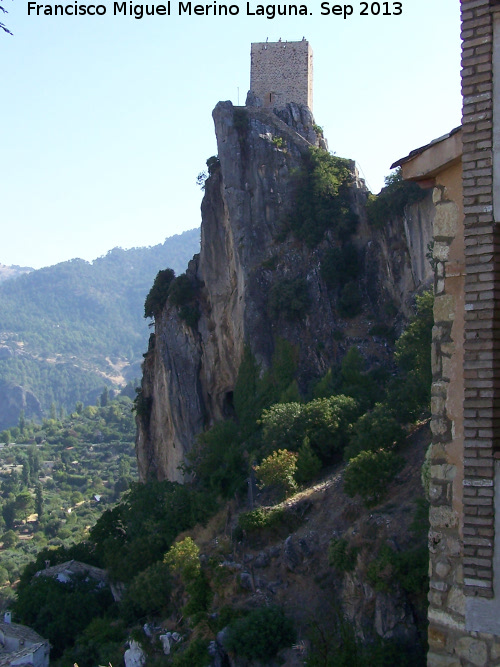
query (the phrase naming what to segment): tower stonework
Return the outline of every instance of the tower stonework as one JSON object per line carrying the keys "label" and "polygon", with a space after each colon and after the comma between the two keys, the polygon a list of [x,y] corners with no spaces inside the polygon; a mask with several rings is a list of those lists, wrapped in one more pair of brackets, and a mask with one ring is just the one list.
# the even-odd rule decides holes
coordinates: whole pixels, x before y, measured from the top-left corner
{"label": "tower stonework", "polygon": [[313,54],[312,49],[308,41],[304,39],[300,41],[294,42],[251,43],[251,66],[250,89],[262,102],[264,107],[280,109],[288,103],[293,102],[307,106],[312,112],[313,108]]}

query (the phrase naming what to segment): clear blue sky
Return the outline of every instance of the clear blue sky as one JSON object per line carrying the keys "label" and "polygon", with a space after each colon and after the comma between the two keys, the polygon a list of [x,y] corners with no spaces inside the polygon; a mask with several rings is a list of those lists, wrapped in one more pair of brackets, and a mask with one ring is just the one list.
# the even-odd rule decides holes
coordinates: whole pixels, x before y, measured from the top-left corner
{"label": "clear blue sky", "polygon": [[[249,85],[250,42],[308,39],[314,51],[314,112],[317,123],[323,126],[332,152],[356,160],[372,191],[378,193],[393,161],[461,124],[459,0],[402,0],[402,16],[359,16],[363,2],[352,2],[353,17],[321,16],[321,0],[306,2],[310,16],[266,18],[246,15],[246,0],[233,0],[241,8],[238,17],[177,15],[178,1],[172,1],[172,16],[148,16],[139,21],[130,16],[113,15],[113,0],[103,0],[106,16],[27,16],[28,0],[2,0],[9,13],[0,17],[15,35],[0,34],[1,69],[0,82],[0,177],[1,224],[0,263],[26,265],[37,268],[75,257],[91,260],[113,248],[152,245],[162,242],[164,238],[199,225],[201,193],[195,182],[206,161],[216,150],[211,111],[219,99],[244,102]],[[252,12],[259,3],[250,2]]]}

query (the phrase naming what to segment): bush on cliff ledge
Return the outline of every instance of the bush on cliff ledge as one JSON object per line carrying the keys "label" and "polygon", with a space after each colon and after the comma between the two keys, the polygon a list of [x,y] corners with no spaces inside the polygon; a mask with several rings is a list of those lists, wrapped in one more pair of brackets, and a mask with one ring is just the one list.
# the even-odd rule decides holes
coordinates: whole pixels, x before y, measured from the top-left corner
{"label": "bush on cliff ledge", "polygon": [[303,168],[295,175],[295,194],[293,210],[288,219],[288,226],[295,236],[312,248],[320,243],[326,231],[332,229],[339,240],[346,240],[356,229],[357,217],[351,208],[351,196],[350,185],[353,179],[351,164],[349,160],[337,157],[322,149],[312,148],[304,159]]}

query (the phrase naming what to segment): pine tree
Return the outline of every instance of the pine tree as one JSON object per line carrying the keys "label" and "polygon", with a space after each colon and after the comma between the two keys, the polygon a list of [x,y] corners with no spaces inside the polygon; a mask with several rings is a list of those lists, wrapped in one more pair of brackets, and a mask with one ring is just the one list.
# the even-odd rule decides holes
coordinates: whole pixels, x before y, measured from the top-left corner
{"label": "pine tree", "polygon": [[43,514],[43,505],[44,505],[42,485],[38,482],[35,488],[35,511],[38,516],[38,520],[39,522]]}

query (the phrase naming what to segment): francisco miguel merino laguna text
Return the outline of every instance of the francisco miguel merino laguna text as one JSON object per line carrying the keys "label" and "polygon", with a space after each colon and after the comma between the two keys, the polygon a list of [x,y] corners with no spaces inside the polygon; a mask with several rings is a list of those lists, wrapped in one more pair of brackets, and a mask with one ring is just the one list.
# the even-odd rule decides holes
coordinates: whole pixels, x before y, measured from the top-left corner
{"label": "francisco miguel merino laguna text", "polygon": [[[58,16],[70,15],[75,16],[80,15],[101,16],[106,14],[107,10],[106,6],[102,4],[96,5],[88,5],[76,3],[63,5],[39,4],[35,2],[28,2],[28,15],[41,15]],[[134,4],[130,2],[113,2],[113,15],[119,14],[131,16],[138,20],[145,16],[170,16],[174,4],[169,0],[164,4]],[[234,16],[240,14],[240,7],[235,4],[228,5],[215,2],[205,5],[195,4],[190,1],[182,2],[177,3],[177,15]],[[250,2],[246,2],[246,15],[251,16],[266,16],[269,20],[277,16],[293,16],[306,15],[310,13],[306,5],[302,4],[275,4],[265,5],[259,4],[252,6]]]}

